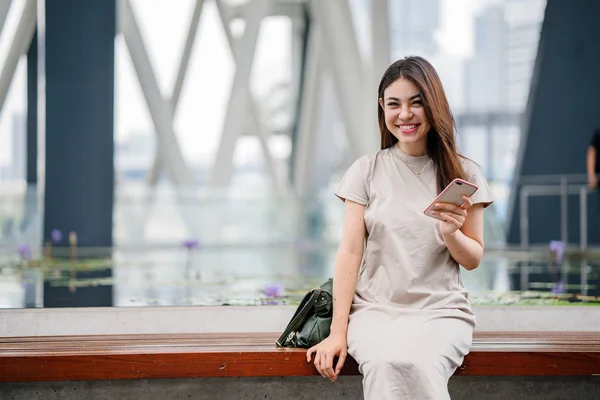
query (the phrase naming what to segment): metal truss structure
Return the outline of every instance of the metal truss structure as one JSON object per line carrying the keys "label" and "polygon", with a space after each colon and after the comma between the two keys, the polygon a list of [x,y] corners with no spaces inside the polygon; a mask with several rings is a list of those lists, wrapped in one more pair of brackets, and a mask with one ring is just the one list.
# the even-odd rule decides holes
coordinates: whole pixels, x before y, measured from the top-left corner
{"label": "metal truss structure", "polygon": [[[315,163],[322,162],[323,152],[318,151],[332,130],[319,127],[319,121],[324,119],[323,89],[325,78],[331,83],[336,110],[340,117],[351,157],[378,150],[376,118],[376,88],[381,75],[390,62],[388,0],[370,0],[370,55],[360,53],[349,0],[250,0],[237,6],[225,0],[207,0],[215,3],[235,66],[234,76],[219,144],[210,175],[209,186],[216,188],[227,187],[231,182],[235,146],[242,133],[254,135],[258,138],[268,173],[275,193],[289,197],[300,196],[315,188]],[[175,189],[194,186],[194,178],[182,154],[174,126],[174,120],[188,73],[191,55],[195,44],[205,0],[197,0],[189,20],[186,38],[179,59],[176,78],[170,94],[162,92],[133,8],[129,0],[117,0],[117,34],[123,37],[152,120],[158,145],[147,183],[149,188],[155,186],[161,173],[165,171]],[[284,132],[293,132],[291,176],[285,176],[278,168],[269,148],[269,140],[274,134],[265,122],[263,107],[250,91],[250,79],[261,23],[265,18],[276,15],[287,15],[292,22],[293,81],[289,86],[288,97],[299,100],[291,126]],[[36,28],[37,0],[25,0],[25,5],[0,76],[0,113],[4,103],[19,60],[28,50]],[[458,117],[459,123],[491,123],[489,116]],[[0,31],[3,26],[12,1],[2,1],[0,5]],[[235,36],[231,28],[233,19],[244,22],[243,34]],[[192,235],[196,222],[184,211],[184,219]],[[502,122],[513,117],[501,116]]]}

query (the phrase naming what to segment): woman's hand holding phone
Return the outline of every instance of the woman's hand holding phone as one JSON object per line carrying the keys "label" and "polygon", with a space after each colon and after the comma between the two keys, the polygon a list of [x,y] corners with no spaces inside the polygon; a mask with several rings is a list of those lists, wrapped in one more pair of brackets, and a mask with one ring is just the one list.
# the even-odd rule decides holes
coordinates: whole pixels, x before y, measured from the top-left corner
{"label": "woman's hand holding phone", "polygon": [[440,231],[444,238],[451,236],[462,227],[467,216],[467,211],[473,204],[471,197],[478,189],[477,185],[458,178],[452,181],[436,198],[423,213],[440,221]]}
{"label": "woman's hand holding phone", "polygon": [[450,236],[460,229],[463,225],[467,216],[467,210],[474,204],[469,196],[462,195],[463,204],[460,206],[455,205],[457,204],[439,202],[435,204],[430,212],[439,218],[440,231],[443,237]]}

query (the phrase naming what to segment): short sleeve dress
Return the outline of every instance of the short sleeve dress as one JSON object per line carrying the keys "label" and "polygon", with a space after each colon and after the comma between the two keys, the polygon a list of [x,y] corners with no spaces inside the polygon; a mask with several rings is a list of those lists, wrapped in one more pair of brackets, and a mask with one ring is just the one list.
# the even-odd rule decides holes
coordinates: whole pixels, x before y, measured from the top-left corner
{"label": "short sleeve dress", "polygon": [[[349,319],[348,334],[348,351],[358,363],[363,377],[364,399],[450,399],[446,383],[469,351],[476,322],[461,278],[459,265],[451,256],[442,239],[437,220],[424,215],[424,211],[437,195],[437,187],[433,162],[428,156],[412,157],[405,154],[396,146],[361,157],[349,168],[335,193],[342,200],[349,200],[365,205],[364,217],[367,234],[366,244]],[[462,162],[468,180],[479,187],[472,199],[475,204],[482,203],[486,207],[493,201],[486,179],[476,163],[464,158]]]}

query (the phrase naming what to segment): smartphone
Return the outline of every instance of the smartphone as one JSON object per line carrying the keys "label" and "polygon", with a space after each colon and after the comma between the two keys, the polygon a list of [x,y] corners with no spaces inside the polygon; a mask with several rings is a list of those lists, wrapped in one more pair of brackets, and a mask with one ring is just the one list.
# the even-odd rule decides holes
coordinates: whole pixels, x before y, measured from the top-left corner
{"label": "smartphone", "polygon": [[460,206],[465,202],[462,199],[463,196],[471,197],[479,188],[474,184],[458,178],[452,181],[434,200],[427,208],[424,212],[424,214],[433,218],[442,219],[432,213],[436,203],[451,203]]}

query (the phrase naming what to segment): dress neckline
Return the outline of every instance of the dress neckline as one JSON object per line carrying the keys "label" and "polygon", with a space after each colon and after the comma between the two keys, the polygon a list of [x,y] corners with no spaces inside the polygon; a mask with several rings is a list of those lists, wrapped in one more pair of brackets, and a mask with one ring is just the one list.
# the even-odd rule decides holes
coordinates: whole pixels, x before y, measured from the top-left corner
{"label": "dress neckline", "polygon": [[420,156],[412,156],[405,153],[401,150],[397,144],[394,144],[390,149],[392,154],[397,158],[406,162],[414,163],[418,165],[425,162],[431,157],[427,154]]}

